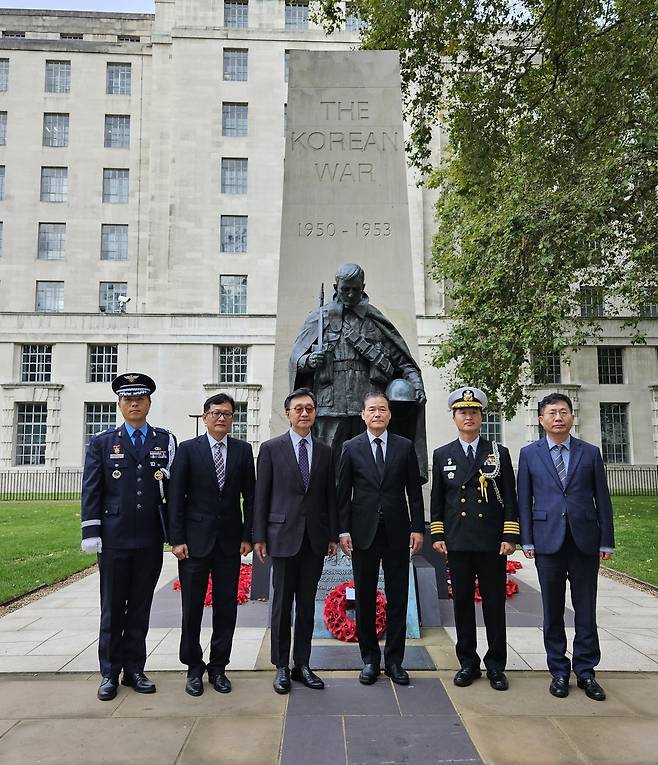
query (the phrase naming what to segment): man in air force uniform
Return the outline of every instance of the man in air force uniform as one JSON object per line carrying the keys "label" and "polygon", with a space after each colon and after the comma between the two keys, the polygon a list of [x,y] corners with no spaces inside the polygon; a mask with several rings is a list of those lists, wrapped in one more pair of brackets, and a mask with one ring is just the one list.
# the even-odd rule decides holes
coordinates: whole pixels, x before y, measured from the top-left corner
{"label": "man in air force uniform", "polygon": [[146,420],[156,384],[145,374],[128,373],[117,376],[112,383],[125,422],[117,428],[111,428],[92,437],[86,453],[81,500],[82,550],[98,554],[101,604],[99,656],[102,679],[98,692],[99,700],[111,700],[117,695],[119,673],[123,670],[122,683],[141,693],[153,693],[157,689],[144,673],[146,657],[146,642],[152,599],[162,566],[163,546],[166,536],[165,509],[165,489],[176,446],[175,438],[168,430],[151,426]]}

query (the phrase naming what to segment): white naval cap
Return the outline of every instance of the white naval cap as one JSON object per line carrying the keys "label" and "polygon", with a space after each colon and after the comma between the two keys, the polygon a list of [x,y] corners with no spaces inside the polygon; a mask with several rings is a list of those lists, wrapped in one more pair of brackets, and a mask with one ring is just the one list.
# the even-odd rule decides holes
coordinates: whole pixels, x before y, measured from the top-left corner
{"label": "white naval cap", "polygon": [[483,391],[476,387],[470,386],[465,386],[457,389],[451,393],[448,398],[448,405],[451,410],[465,408],[477,408],[486,409],[488,405],[488,400],[486,395]]}

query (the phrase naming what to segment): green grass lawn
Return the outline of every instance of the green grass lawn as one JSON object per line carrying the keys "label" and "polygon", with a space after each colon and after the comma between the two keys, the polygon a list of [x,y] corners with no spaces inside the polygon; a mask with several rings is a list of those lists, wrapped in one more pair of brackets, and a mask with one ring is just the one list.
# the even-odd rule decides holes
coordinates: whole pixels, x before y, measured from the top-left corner
{"label": "green grass lawn", "polygon": [[615,496],[611,499],[613,503],[616,543],[616,552],[612,559],[605,562],[606,566],[658,586],[658,497],[654,496],[633,497],[623,496]]}
{"label": "green grass lawn", "polygon": [[79,501],[7,502],[0,502],[0,604],[45,585],[56,582],[95,563],[96,557],[80,553],[80,528]]}

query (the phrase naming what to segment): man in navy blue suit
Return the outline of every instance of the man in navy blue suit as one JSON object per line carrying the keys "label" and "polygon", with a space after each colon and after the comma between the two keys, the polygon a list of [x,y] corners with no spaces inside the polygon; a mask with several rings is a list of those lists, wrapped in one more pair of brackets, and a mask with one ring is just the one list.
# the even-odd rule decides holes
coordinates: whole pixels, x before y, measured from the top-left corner
{"label": "man in navy blue suit", "polygon": [[[593,700],[605,700],[605,692],[595,679],[594,669],[600,661],[600,650],[596,621],[596,599],[599,562],[610,558],[614,551],[614,538],[612,508],[602,458],[598,448],[570,435],[574,420],[572,401],[564,394],[552,393],[539,402],[539,420],[547,436],[523,448],[520,453],[518,480],[518,498],[522,548],[527,558],[535,558],[542,595],[544,618],[544,639],[548,667],[553,677],[548,691],[560,699],[568,695],[571,668],[575,672],[578,686]],[[571,598],[575,614],[575,631],[572,662],[566,655],[567,643],[564,622],[566,579],[570,582]]]}

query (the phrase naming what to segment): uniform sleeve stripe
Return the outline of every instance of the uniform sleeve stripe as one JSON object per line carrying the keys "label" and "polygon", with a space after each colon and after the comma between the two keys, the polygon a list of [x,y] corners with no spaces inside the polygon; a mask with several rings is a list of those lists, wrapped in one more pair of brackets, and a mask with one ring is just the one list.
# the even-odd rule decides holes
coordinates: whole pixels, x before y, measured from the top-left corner
{"label": "uniform sleeve stripe", "polygon": [[81,528],[84,528],[92,526],[101,525],[101,520],[99,519],[94,519],[96,520],[91,520],[83,521],[81,524]]}

